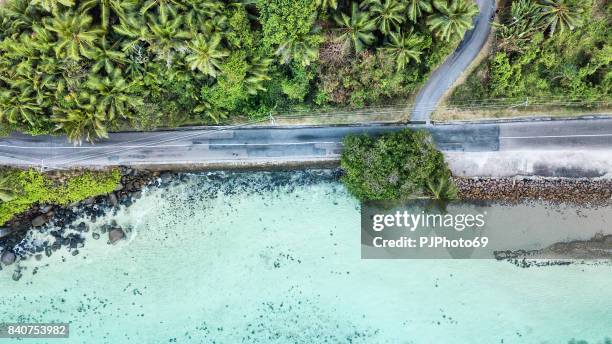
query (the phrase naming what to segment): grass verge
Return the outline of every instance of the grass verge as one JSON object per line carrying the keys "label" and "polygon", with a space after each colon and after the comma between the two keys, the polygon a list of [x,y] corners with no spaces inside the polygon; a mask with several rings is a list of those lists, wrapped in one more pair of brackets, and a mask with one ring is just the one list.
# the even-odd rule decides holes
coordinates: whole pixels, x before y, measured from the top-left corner
{"label": "grass verge", "polygon": [[112,192],[116,187],[122,176],[118,169],[107,171],[74,171],[68,174],[64,174],[58,178],[32,170],[0,169],[3,183],[0,187],[4,192],[6,201],[0,203],[0,226],[4,224],[16,215],[26,211],[35,204],[52,204],[65,205],[83,200],[87,198]]}

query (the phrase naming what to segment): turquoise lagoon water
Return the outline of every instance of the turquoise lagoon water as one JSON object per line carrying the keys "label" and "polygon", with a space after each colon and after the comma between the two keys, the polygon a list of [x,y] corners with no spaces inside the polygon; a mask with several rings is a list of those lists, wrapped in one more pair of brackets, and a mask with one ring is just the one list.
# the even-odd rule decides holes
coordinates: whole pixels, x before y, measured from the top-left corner
{"label": "turquoise lagoon water", "polygon": [[[47,339],[48,343],[458,343],[566,343],[574,338],[597,344],[612,335],[612,267],[608,265],[575,265],[522,269],[508,263],[485,260],[364,260],[360,258],[359,205],[337,181],[307,173],[294,172],[281,174],[257,173],[230,175],[187,175],[169,187],[149,189],[132,207],[122,209],[92,224],[85,245],[76,257],[64,249],[40,260],[32,258],[19,262],[24,275],[17,283],[11,279],[12,267],[0,271],[0,319],[5,322],[71,322],[70,339]],[[112,220],[131,230],[126,240],[112,246],[102,239],[94,241],[91,236],[98,226]],[[40,338],[22,342],[46,343]]]}

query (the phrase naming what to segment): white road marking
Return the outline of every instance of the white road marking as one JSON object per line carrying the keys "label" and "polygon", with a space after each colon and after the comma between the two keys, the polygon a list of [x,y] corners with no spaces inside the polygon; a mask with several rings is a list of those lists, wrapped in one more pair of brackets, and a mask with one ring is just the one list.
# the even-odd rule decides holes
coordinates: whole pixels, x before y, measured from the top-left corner
{"label": "white road marking", "polygon": [[7,145],[0,145],[0,147],[24,149],[37,149],[35,150],[44,149],[110,149],[119,148],[162,148],[185,147],[189,147],[201,145],[205,146],[274,146],[300,145],[319,144],[339,144],[339,141],[333,141],[329,142],[325,141],[316,141],[314,142],[296,142],[262,143],[246,143],[208,144],[197,144],[163,145],[145,145],[123,146],[60,146],[52,147],[44,146],[38,147]]}
{"label": "white road marking", "polygon": [[546,138],[561,138],[582,137],[611,137],[612,135],[612,134],[577,134],[575,135],[553,135],[531,136],[501,136],[498,138],[503,139],[525,139]]}

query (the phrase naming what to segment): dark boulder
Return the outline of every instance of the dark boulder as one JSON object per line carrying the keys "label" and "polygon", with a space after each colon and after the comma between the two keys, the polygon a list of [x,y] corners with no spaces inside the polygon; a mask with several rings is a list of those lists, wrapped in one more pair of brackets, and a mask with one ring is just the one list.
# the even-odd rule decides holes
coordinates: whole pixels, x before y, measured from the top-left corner
{"label": "dark boulder", "polygon": [[34,218],[31,222],[32,226],[35,227],[39,227],[43,226],[46,222],[46,218],[45,217],[41,215]]}
{"label": "dark boulder", "polygon": [[14,263],[16,258],[16,256],[13,252],[7,251],[5,251],[2,255],[0,259],[1,262],[5,265],[10,265]]}
{"label": "dark boulder", "polygon": [[118,201],[117,197],[114,193],[110,193],[108,196],[108,200],[110,204],[114,207],[116,207],[118,205]]}
{"label": "dark boulder", "polygon": [[109,231],[109,240],[111,244],[115,244],[117,241],[122,240],[125,236],[125,235],[124,231],[120,228],[113,228],[113,229]]}

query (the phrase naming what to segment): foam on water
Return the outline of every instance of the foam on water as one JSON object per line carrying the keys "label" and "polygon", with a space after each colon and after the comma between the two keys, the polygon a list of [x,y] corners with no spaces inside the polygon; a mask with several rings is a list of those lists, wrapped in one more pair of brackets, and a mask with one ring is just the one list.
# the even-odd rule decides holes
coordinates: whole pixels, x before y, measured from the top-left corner
{"label": "foam on water", "polygon": [[[172,186],[148,190],[135,204],[90,224],[91,231],[79,255],[73,256],[65,248],[39,261],[33,258],[19,262],[24,276],[17,282],[11,281],[12,267],[0,271],[0,320],[8,322],[71,322],[70,340],[49,339],[49,343],[388,343],[562,343],[575,338],[595,343],[612,334],[612,266],[578,265],[523,269],[507,263],[483,260],[360,260],[359,205],[336,180],[316,174],[294,172],[220,175],[187,175]],[[130,230],[127,239],[113,246],[107,244],[105,235],[99,241],[90,238],[100,225],[112,221]],[[24,342],[43,343],[38,339]]]}

